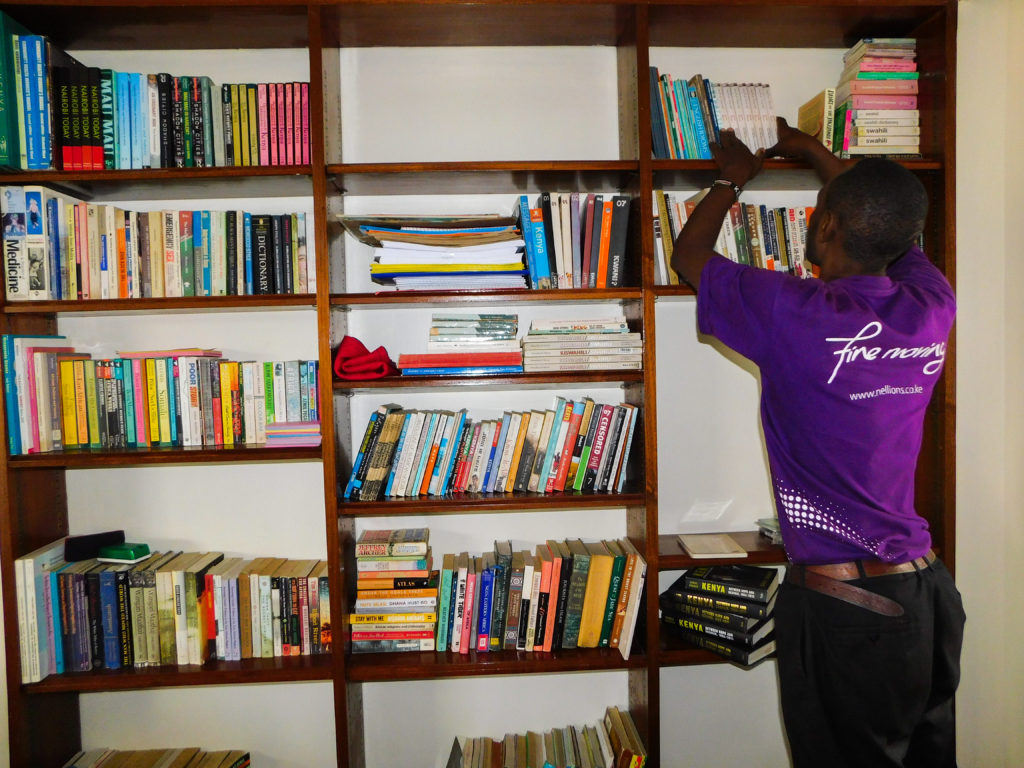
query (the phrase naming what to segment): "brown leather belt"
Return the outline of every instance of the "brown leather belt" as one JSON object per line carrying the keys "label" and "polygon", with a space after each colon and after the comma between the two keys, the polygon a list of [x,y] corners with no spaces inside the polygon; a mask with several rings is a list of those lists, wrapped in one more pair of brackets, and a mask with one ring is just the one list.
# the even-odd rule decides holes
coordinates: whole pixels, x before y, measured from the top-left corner
{"label": "brown leather belt", "polygon": [[903,563],[886,563],[875,560],[866,560],[824,565],[792,565],[787,570],[786,580],[881,615],[895,617],[903,615],[905,609],[895,601],[846,582],[854,579],[895,574],[927,569],[936,559],[935,552],[930,550],[925,556]]}

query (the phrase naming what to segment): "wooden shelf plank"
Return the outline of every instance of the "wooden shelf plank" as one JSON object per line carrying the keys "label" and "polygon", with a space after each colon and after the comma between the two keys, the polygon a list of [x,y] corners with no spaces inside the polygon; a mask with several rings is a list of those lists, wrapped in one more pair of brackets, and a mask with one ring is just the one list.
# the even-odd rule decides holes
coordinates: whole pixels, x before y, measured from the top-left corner
{"label": "wooden shelf plank", "polygon": [[453,387],[482,389],[535,388],[558,384],[606,383],[619,384],[641,382],[643,377],[643,371],[569,371],[486,376],[391,376],[373,380],[359,381],[334,381],[335,391],[352,392],[382,389],[419,389],[428,390]]}
{"label": "wooden shelf plank", "polygon": [[460,514],[474,512],[487,512],[526,511],[589,508],[638,507],[646,503],[643,493],[602,494],[562,493],[543,494],[529,493],[497,494],[461,493],[438,498],[422,498],[400,499],[370,502],[339,502],[338,513],[345,517],[439,514]]}
{"label": "wooden shelf plank", "polygon": [[333,673],[332,656],[325,655],[264,659],[246,659],[234,662],[222,661],[211,661],[201,666],[163,666],[154,668],[106,670],[55,675],[46,678],[40,682],[23,686],[25,693],[33,694],[111,691],[203,685],[222,685],[327,680],[331,679]]}
{"label": "wooden shelf plank", "polygon": [[237,310],[241,311],[316,307],[316,298],[315,294],[290,294],[284,295],[221,296],[127,299],[7,302],[2,308],[4,314],[89,313],[213,311]]}
{"label": "wooden shelf plank", "polygon": [[152,182],[165,183],[190,180],[240,179],[253,177],[308,176],[312,175],[312,167],[308,165],[287,166],[227,166],[172,168],[123,169],[78,171],[61,171],[57,170],[4,172],[0,173],[0,184],[74,184],[88,182],[107,182],[114,183],[137,182]]}
{"label": "wooden shelf plank", "polygon": [[166,464],[219,463],[275,461],[304,461],[319,460],[322,454],[320,447],[281,447],[247,446],[226,448],[174,447],[158,447],[97,451],[74,450],[10,457],[8,461],[10,469],[30,469],[60,467],[69,468],[94,468],[119,466]]}
{"label": "wooden shelf plank", "polygon": [[757,531],[743,531],[741,532],[729,532],[730,536],[749,553],[747,558],[724,558],[720,560],[708,559],[694,559],[687,554],[679,542],[676,534],[662,534],[658,536],[659,570],[677,570],[720,563],[738,563],[754,565],[781,565],[787,562],[785,551],[781,545],[774,545]]}
{"label": "wooden shelf plank", "polygon": [[459,306],[485,303],[489,304],[512,303],[525,304],[633,301],[642,299],[642,290],[638,287],[604,289],[542,290],[521,289],[515,290],[404,291],[388,290],[372,293],[332,294],[329,300],[333,306],[358,306],[362,308],[381,308],[392,309],[396,305],[412,307],[438,305]]}
{"label": "wooden shelf plank", "polygon": [[488,653],[471,652],[467,654],[426,652],[402,653],[353,654],[346,657],[346,676],[352,682],[369,682],[407,680],[422,680],[490,675],[537,674],[639,668],[647,665],[644,654],[631,654],[629,661],[623,660],[619,652],[612,649],[575,649],[548,653],[534,653],[503,651]]}

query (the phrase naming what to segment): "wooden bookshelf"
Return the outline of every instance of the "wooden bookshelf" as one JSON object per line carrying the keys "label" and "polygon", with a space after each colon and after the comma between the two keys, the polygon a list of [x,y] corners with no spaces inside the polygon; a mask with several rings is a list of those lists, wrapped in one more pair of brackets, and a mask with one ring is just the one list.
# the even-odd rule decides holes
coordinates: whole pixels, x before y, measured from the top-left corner
{"label": "wooden bookshelf", "polygon": [[[199,51],[209,49],[290,49],[309,60],[311,163],[303,166],[76,172],[0,172],[0,184],[45,184],[98,200],[313,195],[310,236],[317,257],[316,295],[14,303],[0,302],[0,332],[56,333],[58,316],[66,314],[164,314],[316,309],[317,354],[320,362],[323,445],[317,448],[161,449],[99,453],[79,452],[12,457],[0,450],[0,549],[10,757],[13,768],[59,768],[82,744],[78,694],[170,687],[329,681],[333,688],[337,765],[364,767],[363,683],[620,670],[629,678],[619,702],[627,699],[654,766],[662,765],[662,721],[670,730],[673,714],[661,710],[663,668],[721,662],[715,655],[676,643],[659,631],[656,575],[696,564],[679,548],[669,522],[659,522],[657,383],[656,341],[655,301],[694,296],[686,286],[655,286],[652,190],[707,183],[715,171],[712,162],[652,160],[647,71],[656,47],[845,48],[863,36],[917,36],[923,158],[904,162],[927,186],[932,206],[925,234],[927,248],[952,282],[955,277],[955,85],[957,6],[955,0],[685,0],[519,3],[503,0],[473,4],[379,0],[228,0],[212,6],[202,0],[135,0],[129,8],[118,0],[12,0],[0,7],[30,29],[74,50]],[[331,610],[336,625],[333,656],[215,662],[199,667],[142,669],[52,676],[32,685],[21,685],[14,559],[69,532],[66,471],[140,465],[271,463],[316,460],[322,464],[325,538],[331,577]],[[391,518],[398,527],[407,516],[450,516],[518,511],[556,515],[565,509],[621,508],[626,532],[648,561],[647,594],[629,661],[610,649],[544,654],[349,654],[344,640],[353,537],[359,518]],[[607,46],[615,49],[618,151],[614,157],[576,160],[349,162],[343,157],[339,51],[376,46]],[[620,386],[644,414],[633,451],[634,471],[625,494],[478,495],[346,503],[337,494],[350,461],[353,431],[346,394],[380,395],[382,401],[416,390],[431,392],[484,390],[573,389],[594,384]],[[568,291],[348,292],[344,276],[345,239],[336,220],[348,197],[382,195],[531,194],[546,190],[621,190],[632,197],[626,288]],[[607,303],[622,307],[644,337],[644,370],[450,379],[439,377],[332,383],[331,350],[347,329],[347,315],[440,306],[577,304],[592,309]],[[918,505],[948,566],[955,563],[955,355],[950,346],[943,377],[929,409],[917,483]],[[798,162],[770,160],[756,188],[809,189],[815,185],[810,169]],[[735,534],[751,553],[746,563],[782,564],[785,554],[751,534]],[[523,131],[533,117],[523,113]]]}

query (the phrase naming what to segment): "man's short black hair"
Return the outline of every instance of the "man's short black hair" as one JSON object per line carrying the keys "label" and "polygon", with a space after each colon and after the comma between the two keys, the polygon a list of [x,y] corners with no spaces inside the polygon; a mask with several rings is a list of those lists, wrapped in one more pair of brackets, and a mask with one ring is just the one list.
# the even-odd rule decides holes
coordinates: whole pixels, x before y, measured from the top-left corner
{"label": "man's short black hair", "polygon": [[923,229],[928,207],[928,199],[924,186],[916,176],[896,162],[882,158],[866,158],[833,179],[826,190],[825,207],[837,217],[843,247],[847,256],[872,268],[882,269],[906,252]]}

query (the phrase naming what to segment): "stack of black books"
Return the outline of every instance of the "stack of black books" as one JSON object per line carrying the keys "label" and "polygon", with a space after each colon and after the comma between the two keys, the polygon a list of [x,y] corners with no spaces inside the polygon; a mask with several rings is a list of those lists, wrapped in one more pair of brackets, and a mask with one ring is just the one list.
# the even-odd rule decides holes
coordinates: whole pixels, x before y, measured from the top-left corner
{"label": "stack of black books", "polygon": [[696,567],[686,571],[658,597],[662,620],[673,634],[692,644],[713,652],[744,666],[751,666],[772,654],[775,649],[773,610],[779,582],[779,571],[774,568],[737,564]]}

